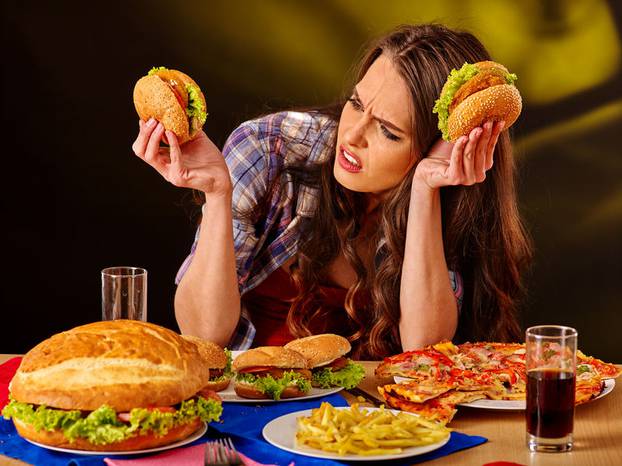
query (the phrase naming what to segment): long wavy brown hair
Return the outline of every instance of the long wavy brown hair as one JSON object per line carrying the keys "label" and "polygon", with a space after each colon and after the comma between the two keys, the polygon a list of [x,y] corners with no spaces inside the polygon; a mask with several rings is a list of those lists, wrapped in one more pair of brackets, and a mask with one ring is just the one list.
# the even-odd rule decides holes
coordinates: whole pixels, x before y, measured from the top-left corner
{"label": "long wavy brown hair", "polygon": [[[341,252],[358,277],[346,294],[347,328],[331,330],[347,335],[356,357],[377,359],[402,351],[399,332],[400,310],[399,294],[412,180],[417,162],[399,185],[390,191],[381,207],[380,223],[371,239],[377,246],[374,264],[365,263],[354,246],[363,233],[362,225],[367,214],[364,194],[350,191],[334,180],[333,169],[335,151],[333,146],[331,159],[314,166],[302,163],[285,168],[298,183],[320,186],[319,214],[307,221],[292,275],[298,289],[298,295],[292,302],[287,321],[290,332],[296,336],[311,335],[313,322],[325,321],[327,311],[323,308],[320,284],[325,282],[327,267]],[[531,258],[531,243],[520,218],[515,191],[515,164],[508,132],[500,134],[494,157],[494,165],[484,182],[469,186],[446,187],[441,189],[443,243],[448,268],[459,272],[463,278],[464,294],[455,341],[482,340],[509,341],[521,338],[517,317],[518,304],[524,292],[521,277]],[[490,56],[480,41],[468,32],[454,31],[438,24],[401,26],[373,44],[362,58],[356,78],[360,81],[373,62],[382,54],[391,59],[412,93],[412,116],[413,152],[420,160],[440,136],[436,117],[431,110],[450,71],[466,62],[489,60]],[[344,102],[321,111],[337,121]],[[260,216],[266,208],[260,208],[253,213]]]}

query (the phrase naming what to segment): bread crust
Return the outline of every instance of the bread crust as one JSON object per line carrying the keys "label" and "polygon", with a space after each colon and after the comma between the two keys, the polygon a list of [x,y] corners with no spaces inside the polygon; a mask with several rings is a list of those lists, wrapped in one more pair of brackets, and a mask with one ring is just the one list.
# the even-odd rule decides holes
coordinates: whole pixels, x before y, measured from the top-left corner
{"label": "bread crust", "polygon": [[231,379],[231,377],[227,377],[229,378],[226,378],[221,381],[215,382],[211,381],[207,383],[206,384],[203,388],[204,389],[216,391],[216,392],[221,391],[225,389],[229,386]]}
{"label": "bread crust", "polygon": [[152,118],[162,123],[165,129],[174,132],[180,144],[184,143],[191,139],[189,121],[185,110],[180,104],[170,86],[158,76],[154,74],[140,78],[134,88],[133,99],[136,110],[140,118],[145,121]]}
{"label": "bread crust", "polygon": [[192,335],[182,335],[182,337],[196,345],[202,359],[207,365],[209,369],[224,369],[227,363],[227,356],[223,349],[215,343]]}
{"label": "bread crust", "polygon": [[468,134],[474,128],[482,125],[487,121],[505,121],[504,129],[508,128],[516,121],[522,110],[522,99],[518,90],[514,85],[503,84],[490,87],[472,94],[462,101],[450,114],[448,120],[448,132],[449,138],[453,142],[463,135]]}
{"label": "bread crust", "polygon": [[351,345],[347,339],[339,335],[333,334],[320,334],[294,340],[286,344],[285,348],[294,350],[303,355],[307,361],[308,367],[313,368],[329,364],[348,353],[351,349]]}
{"label": "bread crust", "polygon": [[[253,385],[247,383],[241,382],[236,382],[234,385],[234,389],[237,395],[244,398],[253,399],[272,399],[271,397],[255,388]],[[291,386],[284,389],[284,390],[281,394],[280,398],[292,398],[304,396],[308,393],[302,391],[296,386]]]}
{"label": "bread crust", "polygon": [[145,322],[125,320],[117,320],[91,323],[54,335],[36,346],[26,354],[10,385],[10,390],[14,399],[25,403],[42,404],[55,408],[66,409],[94,410],[105,404],[119,412],[128,411],[133,408],[155,406],[170,406],[192,397],[209,381],[209,369],[203,362],[196,346],[169,329]]}
{"label": "bread crust", "polygon": [[234,370],[237,371],[250,367],[259,366],[267,366],[279,368],[289,368],[296,369],[298,368],[307,369],[307,362],[304,356],[294,350],[276,346],[265,346],[251,349],[241,354],[235,358],[232,365]]}
{"label": "bread crust", "polygon": [[137,434],[122,441],[101,445],[97,445],[84,438],[77,438],[72,442],[65,436],[61,430],[57,429],[50,431],[43,429],[38,431],[31,425],[17,419],[13,418],[14,424],[20,436],[38,443],[63,448],[92,451],[127,451],[147,449],[169,444],[186,438],[198,430],[204,423],[198,418],[188,423],[172,428],[164,436],[158,436],[152,432],[145,434]]}

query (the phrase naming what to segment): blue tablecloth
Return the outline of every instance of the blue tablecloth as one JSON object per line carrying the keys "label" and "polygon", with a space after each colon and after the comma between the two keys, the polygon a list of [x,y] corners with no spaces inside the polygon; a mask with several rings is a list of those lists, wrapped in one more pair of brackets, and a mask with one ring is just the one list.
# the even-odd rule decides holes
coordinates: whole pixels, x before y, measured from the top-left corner
{"label": "blue tablecloth", "polygon": [[[318,399],[305,401],[292,401],[268,404],[247,404],[225,403],[221,423],[210,423],[207,434],[192,444],[201,443],[223,435],[231,436],[236,447],[247,456],[259,462],[282,465],[287,465],[293,461],[297,466],[308,465],[337,465],[346,463],[318,459],[292,454],[272,446],[263,439],[261,432],[264,425],[273,419],[289,413],[318,407],[323,400],[329,402],[334,406],[348,406],[346,401],[339,393]],[[22,439],[16,432],[12,422],[0,418],[0,454],[19,459],[31,464],[45,466],[75,465],[84,466],[102,466],[104,456],[88,456],[56,452],[35,446]],[[403,461],[383,461],[382,465],[412,464],[436,458],[486,442],[486,438],[452,432],[450,441],[441,449]]]}

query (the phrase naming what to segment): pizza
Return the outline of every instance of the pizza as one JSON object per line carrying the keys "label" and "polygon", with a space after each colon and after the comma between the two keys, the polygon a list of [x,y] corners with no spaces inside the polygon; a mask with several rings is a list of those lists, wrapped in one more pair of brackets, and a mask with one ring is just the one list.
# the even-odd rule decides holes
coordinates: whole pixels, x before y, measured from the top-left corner
{"label": "pizza", "polygon": [[[390,407],[417,413],[443,423],[450,422],[457,411],[455,405],[481,399],[504,400],[525,400],[526,389],[525,345],[520,343],[479,342],[456,345],[449,341],[443,341],[420,350],[410,351],[386,358],[377,368],[375,372],[378,377],[402,376],[408,379],[406,383],[385,385],[377,388]],[[603,379],[619,377],[622,369],[577,351],[576,404],[582,404],[599,395],[604,387]]]}

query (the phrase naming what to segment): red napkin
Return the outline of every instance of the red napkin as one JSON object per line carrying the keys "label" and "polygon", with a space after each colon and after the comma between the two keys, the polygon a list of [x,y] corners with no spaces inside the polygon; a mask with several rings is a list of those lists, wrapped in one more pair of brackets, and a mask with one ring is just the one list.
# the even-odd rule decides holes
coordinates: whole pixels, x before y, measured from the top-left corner
{"label": "red napkin", "polygon": [[[134,459],[123,459],[105,458],[104,461],[109,466],[168,466],[172,465],[179,466],[203,466],[205,448],[205,444],[202,444],[193,446],[175,449],[151,456]],[[274,466],[272,465],[264,465],[249,458],[242,454],[240,454],[243,461],[246,466]],[[295,464],[291,462],[290,466]]]}
{"label": "red napkin", "polygon": [[9,384],[20,364],[22,359],[21,357],[16,357],[11,359],[0,365],[0,411],[8,402]]}
{"label": "red napkin", "polygon": [[513,462],[503,461],[496,461],[494,462],[487,463],[485,464],[481,466],[527,466],[525,465]]}

